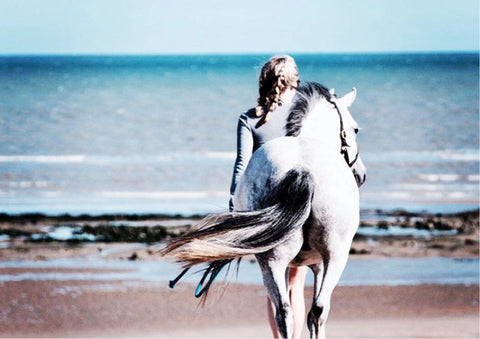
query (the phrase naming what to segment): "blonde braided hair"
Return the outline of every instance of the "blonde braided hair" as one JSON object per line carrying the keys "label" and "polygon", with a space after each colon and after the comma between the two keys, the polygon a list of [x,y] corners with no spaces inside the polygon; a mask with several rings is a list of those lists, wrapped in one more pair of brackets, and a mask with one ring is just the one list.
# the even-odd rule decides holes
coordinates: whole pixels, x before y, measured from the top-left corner
{"label": "blonde braided hair", "polygon": [[280,97],[289,86],[297,87],[299,82],[298,69],[293,58],[287,55],[281,56],[274,56],[263,66],[259,78],[259,96],[257,100],[256,113],[257,117],[263,117],[263,123],[266,123],[269,119],[271,114],[281,103]]}

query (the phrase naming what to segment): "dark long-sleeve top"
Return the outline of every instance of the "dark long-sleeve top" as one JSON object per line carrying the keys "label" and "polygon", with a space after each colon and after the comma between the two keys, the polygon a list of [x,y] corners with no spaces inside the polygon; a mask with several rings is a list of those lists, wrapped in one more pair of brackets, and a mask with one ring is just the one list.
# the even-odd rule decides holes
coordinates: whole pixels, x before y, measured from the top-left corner
{"label": "dark long-sleeve top", "polygon": [[240,115],[237,127],[237,155],[234,167],[230,192],[233,197],[236,187],[253,153],[266,142],[275,138],[285,136],[286,132],[285,127],[292,103],[284,103],[271,113],[271,116],[267,123],[262,123],[262,118],[256,116],[255,109],[251,109]]}

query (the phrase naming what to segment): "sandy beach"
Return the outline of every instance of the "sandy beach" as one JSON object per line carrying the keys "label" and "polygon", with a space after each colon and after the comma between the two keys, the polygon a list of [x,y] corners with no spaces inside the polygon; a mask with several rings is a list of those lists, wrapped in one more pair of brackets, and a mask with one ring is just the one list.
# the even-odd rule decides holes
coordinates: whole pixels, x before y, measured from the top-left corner
{"label": "sandy beach", "polygon": [[[194,285],[184,284],[173,290],[165,286],[143,286],[125,285],[118,282],[100,283],[93,281],[76,282],[34,281],[1,283],[2,297],[0,301],[0,332],[3,337],[152,337],[177,338],[270,338],[265,311],[265,292],[262,286],[231,284],[226,288],[216,286],[205,306],[200,308],[197,301],[193,296]],[[423,286],[338,287],[333,295],[332,308],[327,329],[328,336],[335,338],[479,338],[478,303],[478,286],[438,285],[421,285]],[[310,300],[311,294],[308,290],[305,299]],[[306,327],[303,334],[308,337]]]}
{"label": "sandy beach", "polygon": [[[0,337],[149,337],[174,338],[271,338],[265,310],[266,294],[263,286],[231,282],[227,285],[220,282],[214,286],[204,307],[199,306],[198,300],[193,297],[194,285],[186,282],[171,290],[164,281],[142,281],[131,277],[109,280],[108,274],[127,274],[128,268],[66,266],[44,265],[59,259],[95,262],[97,257],[114,262],[142,262],[161,263],[162,259],[157,256],[155,244],[140,246],[133,241],[87,242],[53,241],[44,237],[41,241],[30,241],[25,234],[48,230],[50,226],[66,224],[60,218],[35,220],[4,220],[0,228],[11,237],[0,246],[0,288]],[[431,284],[383,286],[340,286],[334,291],[331,311],[327,326],[327,336],[331,338],[479,338],[479,289],[478,284]],[[478,258],[478,213],[473,213],[473,219],[457,218],[447,224],[462,227],[470,225],[468,229],[457,234],[423,238],[407,236],[383,237],[357,237],[352,247],[352,260],[382,257],[400,257],[407,258],[430,257]],[[306,298],[307,309],[312,299],[311,287],[306,287]],[[90,227],[100,227],[106,220],[89,220]],[[178,232],[188,220],[169,221],[179,225]],[[68,224],[76,226],[87,222],[71,219]],[[144,220],[139,223],[151,226],[156,222]],[[445,228],[446,222],[441,225],[438,218],[436,226]],[[57,278],[70,273],[72,278]],[[22,266],[24,262],[39,264]],[[308,338],[308,331],[304,327],[304,336]],[[104,274],[107,278],[96,279]]]}

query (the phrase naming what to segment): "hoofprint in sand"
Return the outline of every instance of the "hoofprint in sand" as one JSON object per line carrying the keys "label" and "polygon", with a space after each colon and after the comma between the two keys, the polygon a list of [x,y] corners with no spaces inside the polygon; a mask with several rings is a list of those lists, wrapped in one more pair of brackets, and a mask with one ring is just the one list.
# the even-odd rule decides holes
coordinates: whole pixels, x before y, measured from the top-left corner
{"label": "hoofprint in sand", "polygon": [[[0,278],[0,333],[2,337],[52,336],[80,337],[270,337],[265,308],[266,296],[263,286],[259,284],[238,284],[234,278],[227,286],[220,281],[212,291],[205,306],[201,309],[193,295],[194,286],[187,282],[172,290],[166,286],[166,278],[173,278],[175,271],[160,279],[144,280],[133,274],[139,263],[148,262],[155,266],[165,263],[155,254],[160,245],[151,243],[154,236],[170,236],[185,230],[195,219],[176,219],[161,217],[99,217],[94,219],[74,217],[9,217],[0,223]],[[478,281],[472,284],[435,284],[379,286],[340,286],[334,291],[331,315],[327,330],[329,337],[379,337],[383,338],[412,337],[458,338],[479,336],[478,307]],[[447,216],[402,215],[397,212],[386,216],[377,214],[363,218],[361,231],[354,242],[350,257],[352,261],[391,257],[404,258],[446,257],[469,260],[478,258],[478,212]],[[92,229],[102,230],[105,242],[81,237],[64,241],[50,237],[68,233],[65,227],[76,229],[69,234],[93,234]],[[403,233],[395,235],[382,234],[386,229]],[[311,300],[311,287],[306,288],[306,300]],[[89,264],[68,266],[69,262]],[[157,226],[162,226],[166,233],[162,233]],[[419,230],[412,235],[407,230]]]}

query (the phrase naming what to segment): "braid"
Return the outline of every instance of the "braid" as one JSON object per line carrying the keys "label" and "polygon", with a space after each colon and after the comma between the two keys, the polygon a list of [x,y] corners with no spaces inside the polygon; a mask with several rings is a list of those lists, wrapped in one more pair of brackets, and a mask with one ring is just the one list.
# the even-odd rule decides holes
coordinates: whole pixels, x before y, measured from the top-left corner
{"label": "braid", "polygon": [[270,119],[271,114],[281,103],[280,97],[290,84],[298,81],[298,73],[296,65],[292,57],[286,56],[272,57],[263,67],[259,80],[259,97],[257,100],[256,115],[260,117],[264,116],[264,124]]}

